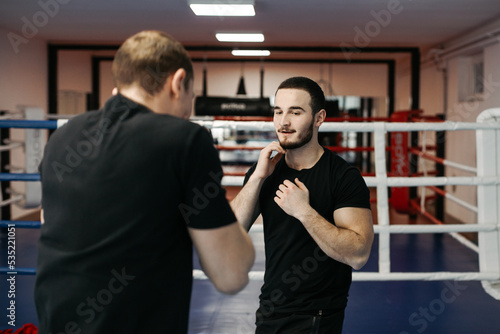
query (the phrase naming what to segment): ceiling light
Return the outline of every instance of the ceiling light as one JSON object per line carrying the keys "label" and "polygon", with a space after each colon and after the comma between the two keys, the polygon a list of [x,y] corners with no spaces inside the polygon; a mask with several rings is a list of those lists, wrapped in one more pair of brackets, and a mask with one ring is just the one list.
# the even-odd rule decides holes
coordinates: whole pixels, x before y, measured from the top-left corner
{"label": "ceiling light", "polygon": [[233,50],[232,53],[233,56],[268,56],[270,55],[270,51],[266,50]]}
{"label": "ceiling light", "polygon": [[264,40],[264,35],[261,33],[216,33],[216,37],[218,41],[223,42],[263,42]]}
{"label": "ceiling light", "polygon": [[237,0],[229,1],[203,0],[188,0],[189,5],[193,12],[198,16],[255,16],[254,0]]}

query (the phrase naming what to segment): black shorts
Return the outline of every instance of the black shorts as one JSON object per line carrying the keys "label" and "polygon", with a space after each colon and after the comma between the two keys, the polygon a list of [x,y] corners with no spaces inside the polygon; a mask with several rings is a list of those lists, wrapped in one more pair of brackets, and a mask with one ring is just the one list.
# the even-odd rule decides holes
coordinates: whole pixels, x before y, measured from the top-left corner
{"label": "black shorts", "polygon": [[344,310],[338,310],[334,311],[319,311],[314,314],[295,313],[282,315],[274,315],[271,317],[264,317],[260,311],[257,311],[256,316],[256,334],[334,334],[341,334],[344,320]]}

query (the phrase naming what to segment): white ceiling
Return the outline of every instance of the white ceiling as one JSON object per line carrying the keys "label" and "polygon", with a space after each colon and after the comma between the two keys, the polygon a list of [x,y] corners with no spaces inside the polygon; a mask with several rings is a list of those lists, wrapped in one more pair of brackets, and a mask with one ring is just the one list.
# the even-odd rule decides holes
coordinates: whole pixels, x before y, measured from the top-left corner
{"label": "white ceiling", "polygon": [[[269,46],[404,46],[424,48],[440,44],[500,18],[500,0],[256,0],[256,17],[196,17],[189,8],[186,0],[0,0],[0,28],[28,38],[34,37],[26,34],[27,21],[38,25],[36,36],[52,42],[93,43],[120,43],[127,37],[138,31],[146,29],[158,29],[168,32],[185,45],[194,46],[234,46],[215,41],[215,32],[263,32],[267,40],[263,44]],[[360,37],[359,31],[366,34],[364,39]],[[230,0],[214,0],[214,2],[227,2]],[[377,22],[375,12],[381,15]]]}

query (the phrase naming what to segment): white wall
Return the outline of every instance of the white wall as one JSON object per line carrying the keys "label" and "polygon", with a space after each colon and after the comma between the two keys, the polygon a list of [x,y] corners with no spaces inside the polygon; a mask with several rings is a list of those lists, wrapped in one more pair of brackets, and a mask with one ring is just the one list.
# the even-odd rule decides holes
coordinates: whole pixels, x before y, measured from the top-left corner
{"label": "white wall", "polygon": [[485,100],[481,106],[483,109],[499,107],[500,105],[500,39],[497,44],[491,46],[486,48],[484,52],[485,68],[485,97],[484,95]]}
{"label": "white wall", "polygon": [[[275,91],[279,84],[288,77],[301,75],[309,77],[317,81],[324,81],[323,89],[327,95],[379,97],[385,98],[387,94],[387,66],[382,64],[331,64],[285,63],[264,63],[256,62],[247,62],[207,63],[207,95],[212,96],[223,96],[230,97],[235,96],[242,72],[245,82],[247,97],[260,97],[260,67],[264,66],[264,87],[263,92],[265,97],[274,96]],[[77,51],[59,51],[58,80],[58,89],[87,93],[91,91],[91,62],[92,56],[102,54],[91,51]],[[113,83],[111,72],[111,62],[101,62],[101,94],[100,106],[102,107],[111,94]],[[196,95],[202,95],[203,64],[198,62],[193,64],[195,74],[194,90]],[[63,110],[58,111],[62,114],[68,114]]]}
{"label": "white wall", "polygon": [[[500,106],[500,42],[484,49],[484,79],[485,85],[483,99],[469,102],[460,102],[458,94],[460,80],[464,80],[459,75],[459,69],[467,60],[459,56],[449,60],[447,64],[448,78],[448,98],[447,119],[451,121],[468,122],[475,122],[479,113],[486,109]],[[474,167],[476,166],[476,140],[474,131],[461,131],[459,132],[449,132],[447,136],[446,147],[447,158],[452,161],[467,165]],[[446,210],[448,214],[466,223],[473,223],[477,222],[477,216],[469,210],[465,209],[451,201],[446,200]],[[468,186],[449,186],[445,189],[454,195],[470,204],[477,205],[477,198],[476,187]],[[469,173],[450,168],[446,168],[446,176],[472,176]]]}
{"label": "white wall", "polygon": [[[266,97],[273,96],[277,88],[282,81],[292,76],[306,76],[317,81],[321,79],[328,82],[331,74],[331,86],[333,95],[347,95],[381,97],[385,97],[387,92],[387,70],[385,65],[360,64],[334,64],[330,65],[326,64],[290,63],[268,63],[264,63],[264,87],[263,92]],[[235,96],[241,74],[241,63],[232,63],[207,63],[207,95],[212,96]],[[248,62],[243,64],[243,74],[248,97],[258,97],[260,93],[260,63]],[[202,64],[195,63],[195,94],[202,95]],[[329,95],[328,90],[324,88],[326,94]]]}
{"label": "white wall", "polygon": [[[0,71],[2,80],[0,82],[0,109],[15,110],[18,105],[29,105],[47,108],[47,59],[46,42],[35,38],[31,39],[28,43],[20,45],[18,54],[16,53],[7,38],[0,38]],[[0,35],[4,37],[10,32],[0,29]]]}
{"label": "white wall", "polygon": [[[0,109],[5,110],[14,111],[18,110],[20,106],[32,106],[47,109],[47,56],[46,41],[34,37],[25,43],[18,45],[18,53],[13,47],[7,38],[0,38],[0,71],[2,80],[0,82]],[[11,164],[15,166],[25,166],[25,161],[24,152],[23,148],[16,148],[11,153]],[[12,129],[10,137],[14,140],[24,141],[24,130],[20,130]],[[12,218],[17,218],[30,212],[13,205],[12,208]],[[11,187],[15,192],[24,193],[24,182],[12,182]],[[6,36],[10,32],[0,29],[0,36]]]}
{"label": "white wall", "polygon": [[[92,56],[112,56],[113,52],[103,51],[67,50],[61,50],[58,54],[58,91],[64,91],[73,92],[80,95],[84,101],[76,107],[80,113],[86,111],[86,94],[92,92]],[[114,86],[111,73],[111,61],[100,61],[101,78],[100,85],[100,107],[102,107],[106,101],[111,96],[111,92]],[[63,103],[59,103],[58,109],[58,113],[64,115],[73,114],[75,110],[71,106],[70,102],[69,107],[66,111]]]}
{"label": "white wall", "polygon": [[92,54],[86,51],[70,50],[60,50],[58,53],[58,89],[70,90],[87,93],[91,91],[91,58]]}
{"label": "white wall", "polygon": [[432,65],[430,66],[425,66],[421,68],[420,101],[420,107],[423,111],[424,115],[429,115],[444,114],[444,96],[443,73],[436,66]]}
{"label": "white wall", "polygon": [[406,111],[411,109],[411,73],[408,65],[400,62],[396,66],[395,91],[395,96],[396,96],[394,105],[395,111]]}
{"label": "white wall", "polygon": [[[329,82],[329,73],[331,69],[331,86],[333,95],[344,95],[385,97],[387,92],[387,70],[385,65],[360,64],[334,64],[330,66],[323,64],[266,63],[264,62],[264,97],[273,96],[277,87],[282,81],[291,76],[303,75],[318,81],[322,79]],[[245,82],[247,97],[259,97],[260,91],[260,74],[261,62],[242,62],[212,63],[208,62],[206,66],[207,70],[207,95],[212,96],[235,96],[242,72]],[[90,91],[91,87],[90,76],[90,70],[91,52],[79,51],[71,60],[68,53],[60,57],[65,62],[60,64],[59,68],[61,72],[59,85],[60,89],[78,89],[84,91]],[[111,62],[102,62],[101,67],[101,83],[102,87],[101,96],[112,88],[111,67]],[[198,62],[194,64],[194,90],[196,95],[202,95],[203,64]],[[75,66],[81,67],[81,75],[79,70],[74,70]],[[320,72],[323,66],[323,74]],[[85,75],[83,71],[89,71]]]}

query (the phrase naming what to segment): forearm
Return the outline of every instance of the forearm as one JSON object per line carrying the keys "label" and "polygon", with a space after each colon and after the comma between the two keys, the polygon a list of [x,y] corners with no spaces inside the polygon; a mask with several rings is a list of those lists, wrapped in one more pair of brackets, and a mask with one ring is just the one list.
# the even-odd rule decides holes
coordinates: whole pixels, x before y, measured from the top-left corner
{"label": "forearm", "polygon": [[[272,142],[263,149],[259,155],[259,159],[254,171],[245,185],[234,199],[230,203],[233,210],[239,223],[248,231],[259,214],[258,198],[265,179],[272,174],[276,165],[285,153],[285,150],[280,146],[278,142]],[[273,152],[278,152],[272,158]]]}
{"label": "forearm", "polygon": [[[255,250],[250,237],[244,229],[242,225],[238,224],[238,226],[241,231],[227,250],[226,254],[227,256],[227,265],[232,268],[234,268],[230,273],[226,273],[224,279],[228,281],[228,286],[232,282],[236,282],[238,283],[234,290],[228,293],[233,293],[239,291],[243,287],[247,285],[249,280],[248,274],[255,261]],[[232,273],[233,277],[230,277]]]}
{"label": "forearm", "polygon": [[249,280],[248,274],[255,260],[255,251],[251,240],[248,234],[241,225],[236,222],[235,223],[219,228],[208,230],[200,230],[190,229],[191,238],[197,250],[201,265],[203,270],[220,292],[231,294],[238,292],[246,286]]}
{"label": "forearm", "polygon": [[370,253],[372,240],[368,237],[349,229],[338,227],[328,221],[311,207],[298,218],[311,236],[322,250],[330,257],[338,261],[348,265],[357,270],[361,268],[367,261]]}
{"label": "forearm", "polygon": [[258,213],[256,209],[258,206],[258,199],[261,188],[264,181],[262,178],[255,177],[252,175],[248,181],[238,194],[230,203],[232,209],[236,217],[238,222],[248,231],[254,222],[257,217]]}

